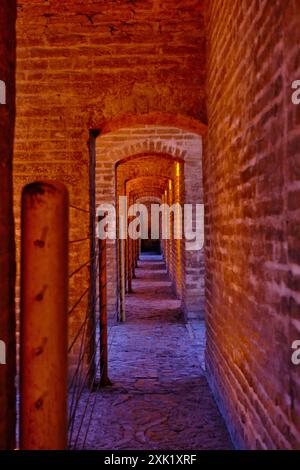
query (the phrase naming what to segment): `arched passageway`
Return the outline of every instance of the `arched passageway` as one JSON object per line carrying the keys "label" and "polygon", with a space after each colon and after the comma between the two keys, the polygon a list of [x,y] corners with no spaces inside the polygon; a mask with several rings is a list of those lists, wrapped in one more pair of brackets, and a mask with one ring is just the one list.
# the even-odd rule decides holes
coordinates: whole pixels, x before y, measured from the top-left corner
{"label": "arched passageway", "polygon": [[[103,203],[115,204],[118,194],[126,194],[125,185],[122,189],[122,183],[116,184],[116,167],[128,172],[128,179],[133,179],[137,177],[149,177],[147,184],[151,186],[153,195],[153,183],[159,181],[158,177],[162,177],[172,181],[171,184],[165,180],[161,188],[168,194],[159,194],[160,198],[169,198],[164,201],[169,204],[180,201],[181,204],[203,204],[202,165],[202,138],[200,134],[183,129],[169,126],[165,121],[164,125],[141,125],[129,127],[123,127],[98,137],[96,141],[96,205]],[[183,243],[177,243],[176,249],[173,243],[174,253],[170,262],[170,274],[174,276],[174,280],[177,290],[181,289],[182,297],[182,310],[187,318],[204,318],[204,256],[203,249],[191,250],[184,248]],[[108,249],[107,254],[109,261],[109,302],[108,309],[114,314],[118,300],[117,253],[114,240],[108,240]],[[181,250],[182,266],[177,268],[182,273],[180,282],[176,282],[176,258],[175,252]],[[200,234],[204,232],[204,221],[202,213],[199,230]],[[139,192],[139,196],[143,196],[143,191],[147,188],[143,187]],[[126,178],[123,174],[123,185]],[[131,185],[133,181],[126,183]]]}
{"label": "arched passageway", "polygon": [[[150,126],[137,128],[125,129],[99,137],[96,146],[96,198],[98,210],[102,207],[102,229],[111,235],[116,231],[116,237],[110,236],[106,239],[106,260],[109,277],[106,287],[111,303],[107,305],[108,325],[108,371],[112,385],[103,391],[96,399],[94,412],[90,422],[81,426],[75,421],[72,445],[76,447],[110,448],[113,441],[115,448],[191,448],[227,448],[231,446],[229,438],[209,391],[203,370],[204,356],[205,328],[201,310],[193,311],[192,305],[201,305],[201,286],[203,282],[203,272],[200,268],[202,246],[191,250],[184,228],[184,204],[201,204],[203,199],[201,184],[194,185],[192,179],[198,173],[201,181],[201,137],[176,128]],[[146,251],[143,247],[143,241],[155,230],[158,249]],[[110,228],[110,218],[106,218],[110,203],[116,207],[115,227]],[[192,420],[187,410],[192,409],[195,401],[204,403]],[[160,206],[160,217],[155,220],[151,216],[153,205]],[[134,221],[137,238],[133,239],[129,229]],[[171,214],[164,220],[166,207],[171,207]],[[127,236],[122,239],[124,216]],[[125,197],[125,212],[119,211]],[[190,283],[192,273],[195,283]],[[107,200],[109,192],[113,198]],[[98,418],[101,413],[101,427]],[[192,224],[190,231],[196,228]]]}
{"label": "arched passageway", "polygon": [[[148,255],[142,254],[136,268],[136,277],[132,282],[132,293],[126,295],[126,322],[114,326],[110,334],[109,365],[109,375],[113,385],[103,389],[97,395],[91,422],[85,421],[78,435],[74,433],[77,448],[129,450],[134,449],[154,450],[165,449],[200,450],[230,449],[232,445],[228,434],[210,391],[204,373],[204,352],[201,346],[200,334],[204,322],[193,323],[199,336],[183,320],[179,300],[175,295],[162,257],[158,255]],[[81,412],[83,413],[87,392],[82,399]],[[76,432],[79,428],[81,414],[79,411]],[[90,412],[92,401],[86,413]],[[90,428],[86,436],[87,424]]]}
{"label": "arched passageway", "polygon": [[[121,420],[124,427],[115,429],[119,446],[171,445],[179,436],[188,437],[183,407],[174,420],[173,408],[175,396],[187,376],[195,378],[210,413],[203,424],[197,410],[208,411],[191,391],[185,389],[181,400],[191,420],[195,413],[201,424],[190,438],[191,445],[222,447],[225,442],[213,402],[206,393],[196,356],[202,349],[199,344],[204,313],[207,330],[206,378],[236,448],[245,449],[300,449],[299,361],[300,248],[300,180],[299,59],[300,27],[299,2],[282,0],[176,0],[105,0],[29,1],[0,0],[0,83],[5,82],[5,97],[0,96],[0,288],[0,449],[15,448],[17,366],[20,340],[20,295],[25,296],[43,327],[55,317],[54,329],[27,328],[26,332],[41,333],[29,343],[21,330],[22,344],[28,345],[29,361],[21,364],[21,373],[28,378],[33,364],[42,364],[35,387],[29,387],[27,406],[40,423],[26,429],[33,448],[46,448],[53,436],[50,447],[65,448],[68,427],[70,445],[81,447],[85,442],[102,447],[95,435],[101,433],[103,445],[110,442],[110,424],[102,406],[105,399],[114,423]],[[95,237],[95,207],[104,202],[116,205],[118,191],[139,203],[170,201],[179,195],[189,202],[202,202],[202,179],[205,205],[205,290],[203,249],[190,254],[179,242],[158,240],[164,260],[134,259],[139,252],[135,244],[120,244],[118,239],[98,242]],[[45,187],[64,187],[64,215],[48,228],[43,212],[35,239],[21,246],[27,219],[35,229],[37,219],[21,212],[21,191],[26,186],[38,188],[39,202],[44,202]],[[134,165],[118,189],[117,168],[131,163],[137,158],[160,160],[178,163],[182,187],[168,168],[137,175]],[[43,273],[26,271],[21,263],[25,249],[38,253]],[[113,387],[102,388],[103,358],[110,350]],[[66,424],[66,372],[56,381],[52,372],[66,367],[67,340],[69,365],[69,420]],[[63,388],[60,414],[55,411],[46,389],[58,384]],[[63,351],[57,357],[48,346],[60,337],[54,333],[63,317]],[[64,243],[62,256],[50,252],[54,245],[46,241],[50,233]],[[118,381],[127,352],[129,375],[123,379],[127,389],[122,389]],[[122,418],[137,403],[141,417]],[[149,414],[150,427],[140,407],[143,393]],[[163,375],[157,379],[152,364],[161,364]],[[52,288],[64,273],[60,295]],[[141,378],[134,365],[152,372]],[[154,407],[160,409],[164,420],[157,422]],[[142,347],[140,335],[128,333],[142,330],[146,334]],[[155,400],[157,394],[166,405],[163,411]],[[210,435],[210,419],[216,442],[205,439]],[[170,374],[175,379],[170,388],[164,388]],[[47,250],[48,260],[62,261],[61,266],[45,262]],[[33,291],[24,287],[28,279],[33,280]],[[198,403],[192,409],[185,395]],[[142,355],[146,346],[151,363]],[[189,354],[196,338],[196,353]],[[171,353],[176,367],[168,362]],[[49,272],[54,282],[50,288]],[[179,305],[183,316],[177,316]]]}

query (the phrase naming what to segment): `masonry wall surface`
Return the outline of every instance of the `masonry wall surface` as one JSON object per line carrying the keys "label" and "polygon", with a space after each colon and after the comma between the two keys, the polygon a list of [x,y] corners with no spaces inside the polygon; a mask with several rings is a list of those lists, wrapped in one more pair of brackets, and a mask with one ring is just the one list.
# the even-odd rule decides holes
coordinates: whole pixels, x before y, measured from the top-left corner
{"label": "masonry wall surface", "polygon": [[300,338],[300,223],[300,107],[291,104],[292,82],[300,78],[300,5],[298,1],[212,0],[208,20],[208,104],[209,130],[204,159],[204,189],[206,209],[206,294],[207,346],[206,361],[210,383],[237,446],[250,449],[300,449],[300,380],[299,367],[291,364],[292,342]]}
{"label": "masonry wall surface", "polygon": [[[89,259],[89,152],[87,143],[90,129],[98,129],[102,132],[114,120],[124,121],[126,125],[135,124],[139,116],[150,116],[157,112],[167,123],[170,115],[175,120],[179,116],[199,122],[206,122],[205,93],[205,37],[202,1],[168,0],[161,2],[149,0],[126,1],[106,0],[54,0],[28,0],[19,3],[17,26],[17,109],[14,171],[16,227],[17,241],[19,247],[19,212],[21,188],[28,182],[41,178],[58,179],[67,185],[70,193],[70,240],[70,272],[76,272],[70,280],[70,332],[74,334],[82,323],[87,305],[86,289],[89,279],[89,266],[77,269]],[[80,295],[83,299],[75,306]]]}
{"label": "masonry wall surface", "polygon": [[6,83],[6,104],[0,104],[0,186],[1,190],[0,205],[0,283],[1,287],[0,302],[0,340],[6,344],[6,364],[0,364],[0,449],[14,448],[15,432],[15,337],[14,296],[15,267],[14,262],[14,235],[12,201],[12,166],[15,108],[15,27],[16,5],[14,0],[2,0],[0,4],[0,80]]}

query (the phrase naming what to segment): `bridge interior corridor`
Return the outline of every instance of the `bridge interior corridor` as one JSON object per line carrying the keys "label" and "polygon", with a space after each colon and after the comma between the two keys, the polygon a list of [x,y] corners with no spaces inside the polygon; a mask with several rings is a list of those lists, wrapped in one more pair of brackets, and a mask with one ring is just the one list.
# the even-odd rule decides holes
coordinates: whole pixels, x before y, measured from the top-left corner
{"label": "bridge interior corridor", "polygon": [[[204,322],[199,320],[192,321],[193,327],[184,323],[179,301],[174,294],[163,257],[153,253],[143,253],[140,257],[131,293],[126,296],[126,322],[113,326],[110,334],[109,349],[109,377],[113,384],[98,391],[95,400],[91,398],[90,407],[94,406],[91,421],[85,420],[79,431],[82,413],[90,413],[90,408],[85,409],[88,391],[82,396],[82,404],[78,410],[74,434],[77,448],[125,450],[123,449],[183,449],[230,449],[232,445],[224,423],[213,398],[204,374],[203,365]],[[198,330],[198,337],[192,332]],[[200,353],[202,346],[202,358]]]}

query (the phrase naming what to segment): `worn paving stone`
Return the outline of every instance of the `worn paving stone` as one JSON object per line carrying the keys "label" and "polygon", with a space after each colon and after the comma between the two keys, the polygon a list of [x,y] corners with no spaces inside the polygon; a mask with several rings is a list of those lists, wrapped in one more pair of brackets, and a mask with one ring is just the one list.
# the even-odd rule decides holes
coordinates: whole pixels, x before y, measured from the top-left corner
{"label": "worn paving stone", "polygon": [[[203,372],[203,356],[204,324],[195,322],[187,328],[181,317],[180,304],[172,292],[170,283],[162,261],[158,258],[154,259],[147,258],[140,262],[133,285],[133,293],[127,296],[126,305],[127,322],[111,328],[109,359],[109,374],[113,385],[91,394],[86,391],[77,414],[75,433],[76,448],[127,450],[137,449],[156,450],[230,449],[232,445],[226,429],[212,396]],[[82,415],[84,418],[80,433],[77,433]]]}

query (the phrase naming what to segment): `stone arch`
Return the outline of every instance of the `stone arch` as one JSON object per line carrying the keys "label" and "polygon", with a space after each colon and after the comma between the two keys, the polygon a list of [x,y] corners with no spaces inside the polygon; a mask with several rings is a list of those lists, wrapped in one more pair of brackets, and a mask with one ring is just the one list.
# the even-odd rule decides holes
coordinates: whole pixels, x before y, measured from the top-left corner
{"label": "stone arch", "polygon": [[159,196],[155,196],[150,193],[147,193],[147,191],[145,191],[143,196],[139,195],[137,197],[137,202],[139,203],[150,202],[157,203],[161,203],[161,197]]}
{"label": "stone arch", "polygon": [[166,176],[162,176],[158,177],[154,183],[152,176],[138,176],[140,177],[130,179],[125,181],[126,185],[126,191],[136,193],[143,193],[147,191],[155,193],[162,193],[168,183],[169,178]]}
{"label": "stone arch", "polygon": [[102,135],[116,131],[121,128],[151,126],[154,125],[156,126],[175,127],[183,130],[187,132],[193,132],[203,136],[207,131],[207,123],[195,119],[189,116],[180,114],[172,114],[155,111],[153,112],[136,114],[130,113],[119,116],[109,121],[100,122],[99,128]]}
{"label": "stone arch", "polygon": [[117,178],[117,190],[119,194],[130,186],[139,184],[153,186],[153,177],[155,177],[156,184],[160,181],[165,187],[168,183],[169,178],[170,179],[174,180],[174,163],[179,163],[182,168],[183,163],[181,160],[172,158],[171,156],[163,154],[157,154],[147,154],[137,155],[121,160],[116,164]]}

